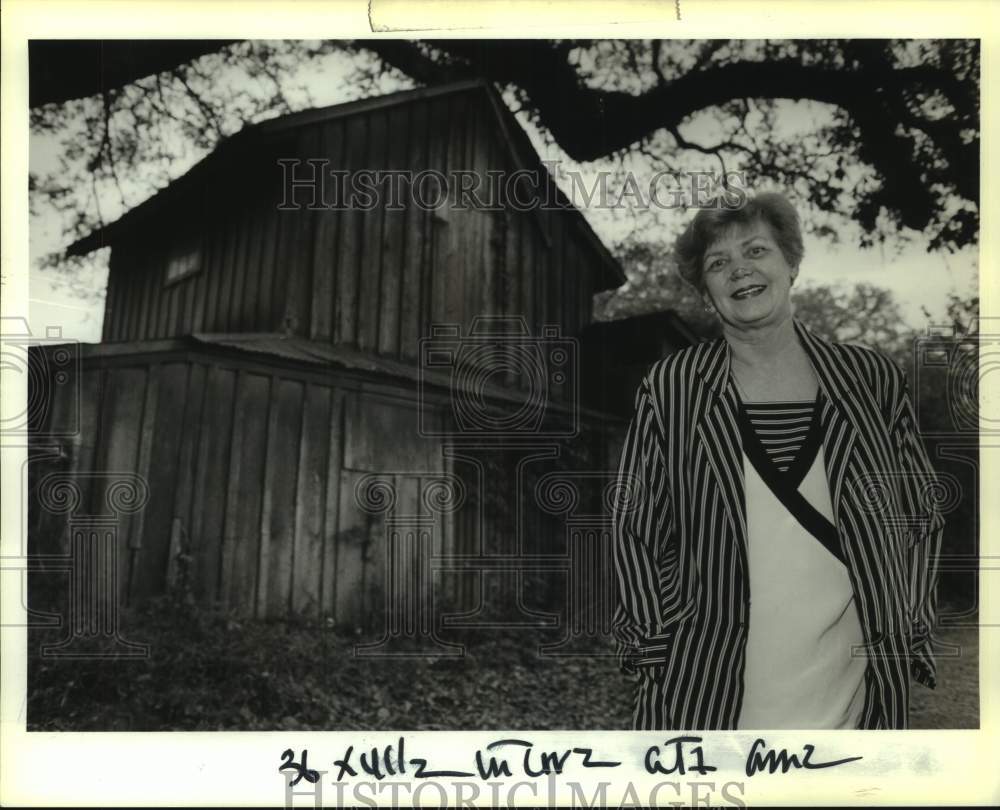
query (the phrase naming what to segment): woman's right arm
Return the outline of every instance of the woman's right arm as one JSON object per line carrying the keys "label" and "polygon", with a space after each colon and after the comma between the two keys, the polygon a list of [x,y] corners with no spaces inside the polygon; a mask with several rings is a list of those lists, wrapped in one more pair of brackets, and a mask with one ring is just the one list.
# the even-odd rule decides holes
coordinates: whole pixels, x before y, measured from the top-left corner
{"label": "woman's right arm", "polygon": [[621,667],[627,673],[635,672],[637,666],[665,663],[667,635],[661,634],[662,620],[660,606],[659,548],[669,509],[669,498],[666,476],[667,470],[663,454],[663,436],[657,419],[650,380],[645,376],[636,394],[634,415],[626,434],[619,469],[619,493],[629,493],[615,504],[613,524],[615,563],[618,587],[618,602],[612,629],[618,644],[618,656]]}

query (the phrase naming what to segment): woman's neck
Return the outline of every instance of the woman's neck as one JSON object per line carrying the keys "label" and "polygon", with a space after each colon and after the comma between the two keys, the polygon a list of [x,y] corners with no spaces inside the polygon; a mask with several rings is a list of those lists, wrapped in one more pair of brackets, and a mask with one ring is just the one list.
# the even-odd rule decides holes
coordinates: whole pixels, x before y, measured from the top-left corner
{"label": "woman's neck", "polygon": [[781,362],[790,355],[801,353],[791,314],[779,322],[756,328],[745,329],[732,327],[727,324],[723,324],[723,333],[731,349],[733,361],[739,365],[750,367],[767,367]]}
{"label": "woman's neck", "polygon": [[791,316],[781,322],[752,330],[736,329],[724,326],[724,334],[731,350],[731,371],[741,397],[746,401],[774,401],[812,399],[816,393],[818,381],[805,350],[799,342]]}

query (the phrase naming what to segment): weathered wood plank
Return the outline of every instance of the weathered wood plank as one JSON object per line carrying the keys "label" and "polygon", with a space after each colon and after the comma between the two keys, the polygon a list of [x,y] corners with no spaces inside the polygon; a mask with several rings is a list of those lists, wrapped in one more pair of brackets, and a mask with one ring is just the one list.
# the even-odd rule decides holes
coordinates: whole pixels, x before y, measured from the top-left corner
{"label": "weathered wood plank", "polygon": [[138,324],[138,311],[140,300],[139,286],[141,280],[138,275],[134,260],[126,253],[122,263],[125,280],[125,293],[121,308],[121,319],[118,340],[136,339]]}
{"label": "weathered wood plank", "polygon": [[[302,194],[297,199],[301,207],[291,210],[282,210],[278,212],[283,233],[279,274],[283,289],[280,295],[283,306],[283,316],[282,320],[284,331],[307,336],[310,332],[313,260],[314,232],[316,212],[308,207],[312,202],[308,195]],[[302,161],[319,157],[320,133],[318,125],[313,124],[298,129],[296,141],[296,154]]]}
{"label": "weathered wood plank", "polygon": [[[146,369],[122,368],[108,374],[106,390],[102,405],[100,436],[98,442],[99,454],[97,469],[107,474],[101,484],[95,487],[92,506],[97,514],[108,514],[110,505],[108,498],[109,489],[114,483],[116,476],[131,476],[137,473],[138,452],[141,433],[141,420],[148,378]],[[118,560],[117,585],[119,597],[123,602],[126,598],[130,557],[129,544],[133,514],[117,515],[117,544]]]}
{"label": "weathered wood plank", "polygon": [[536,305],[537,265],[535,261],[535,252],[533,227],[529,221],[528,215],[520,214],[515,214],[514,221],[516,225],[518,248],[518,265],[519,287],[518,310],[517,314],[521,316],[533,334],[537,334]]}
{"label": "weathered wood plank", "polygon": [[221,592],[223,603],[246,616],[254,615],[260,534],[265,442],[269,398],[270,378],[258,374],[240,373],[237,389],[230,460],[224,536]]}
{"label": "weathered wood plank", "polygon": [[[420,319],[421,336],[429,336],[432,325],[444,321],[444,292],[448,281],[446,268],[444,263],[447,255],[447,225],[450,215],[448,196],[449,189],[446,184],[439,191],[428,186],[427,193],[433,195],[433,208],[427,213],[424,224],[424,248],[422,260]],[[448,136],[450,124],[450,107],[448,99],[440,97],[427,102],[428,124],[427,168],[443,174],[447,173]]]}
{"label": "weathered wood plank", "polygon": [[166,305],[163,313],[164,317],[160,337],[166,337],[176,334],[175,328],[181,309],[180,299],[190,278],[172,284],[168,287],[164,287],[166,266],[159,282]]}
{"label": "weathered wood plank", "polygon": [[277,203],[273,201],[266,209],[266,219],[262,229],[263,241],[261,249],[262,261],[258,290],[256,322],[262,331],[277,331],[280,327],[278,320],[281,314],[276,314],[275,293],[276,279],[279,274],[278,265],[280,244],[279,211],[274,207]]}
{"label": "weathered wood plank", "polygon": [[234,212],[229,225],[230,233],[230,240],[227,247],[228,257],[226,266],[227,270],[227,288],[224,296],[225,326],[225,332],[240,331],[238,319],[245,267],[245,246],[247,230],[246,213],[241,210]]}
{"label": "weathered wood plank", "polygon": [[338,565],[337,555],[339,543],[340,519],[340,498],[341,494],[345,428],[344,423],[344,408],[345,394],[342,388],[335,388],[332,392],[329,426],[329,439],[327,459],[325,505],[323,527],[323,552],[320,595],[322,613],[339,622],[336,612]]}
{"label": "weathered wood plank", "polygon": [[595,262],[584,250],[578,250],[581,266],[578,287],[580,298],[578,335],[593,321],[593,299],[597,276]]}
{"label": "weathered wood plank", "polygon": [[[444,281],[444,322],[462,324],[464,332],[468,328],[466,306],[466,268],[469,258],[466,252],[468,246],[467,241],[468,212],[453,210],[448,212],[449,225],[445,233],[446,247],[444,266],[446,275]],[[469,100],[463,93],[450,98],[451,105],[447,160],[448,173],[468,169],[466,151],[469,134],[468,128]],[[458,190],[451,188],[449,205],[458,206]]]}
{"label": "weathered wood plank", "polygon": [[135,472],[145,483],[150,493],[150,504],[134,516],[128,542],[130,553],[129,569],[130,573],[130,580],[127,584],[127,590],[130,596],[137,552],[142,547],[145,518],[151,504],[153,495],[150,473],[154,434],[157,427],[157,414],[159,399],[160,378],[163,366],[157,364],[148,366],[148,374],[144,400],[139,425],[139,440]]}
{"label": "weathered wood plank", "polygon": [[199,277],[199,298],[195,323],[195,331],[218,331],[217,309],[222,277],[221,267],[223,250],[221,224],[221,214],[215,213],[208,219],[208,228],[203,249],[203,267]]}
{"label": "weathered wood plank", "polygon": [[295,494],[298,471],[303,393],[303,384],[299,381],[276,378],[272,384],[271,403],[267,431],[267,449],[264,464],[264,482],[263,504],[261,512],[256,612],[257,617],[286,617],[289,611],[293,560],[295,521]]}
{"label": "weathered wood plank", "polygon": [[567,216],[563,216],[564,243],[562,276],[564,308],[564,334],[574,336],[579,335],[580,323],[580,301],[579,294],[584,273],[575,241],[576,233]]}
{"label": "weathered wood plank", "polygon": [[538,335],[543,325],[551,323],[549,315],[550,309],[549,289],[550,285],[550,279],[554,271],[551,250],[544,244],[540,238],[534,238],[536,285],[535,295],[536,313],[536,327],[532,334]]}
{"label": "weathered wood plank", "polygon": [[238,233],[238,225],[235,212],[226,212],[223,219],[223,227],[220,234],[221,242],[219,294],[216,302],[216,306],[214,331],[230,331],[232,322],[230,315],[236,269],[236,249]]}
{"label": "weathered wood plank", "polygon": [[205,260],[206,240],[205,231],[206,225],[203,218],[199,223],[196,238],[196,243],[198,251],[198,268],[195,274],[186,280],[182,314],[175,328],[175,334],[184,335],[192,333],[195,329],[195,321],[199,304],[198,299],[199,291],[205,272]]}
{"label": "weathered wood plank", "polygon": [[176,298],[178,284],[165,285],[165,275],[168,259],[167,251],[163,251],[158,256],[151,278],[152,295],[156,312],[156,326],[154,337],[161,338],[169,335],[170,316],[172,303]]}
{"label": "weathered wood plank", "polygon": [[136,331],[136,339],[149,339],[155,335],[157,309],[151,293],[151,282],[152,276],[155,271],[156,258],[155,253],[145,261],[136,264],[137,279],[140,286]]}
{"label": "weathered wood plank", "polygon": [[364,559],[369,549],[369,533],[372,529],[373,518],[361,509],[356,499],[355,488],[365,473],[344,469],[340,477],[339,512],[336,537],[337,551],[337,564],[335,582],[335,615],[337,624],[347,630],[361,627],[364,621],[363,596],[366,584],[364,577]]}
{"label": "weathered wood plank", "polygon": [[143,299],[145,280],[145,273],[134,258],[127,265],[127,273],[129,277],[128,286],[128,300],[125,305],[125,319],[122,340],[135,340],[142,339],[146,325],[142,322]]}
{"label": "weathered wood plank", "polygon": [[[92,472],[97,469],[98,446],[101,439],[101,429],[103,410],[103,401],[106,390],[105,372],[99,368],[86,369],[82,374],[82,382],[79,392],[79,431],[72,439],[70,446],[70,461],[68,468],[71,473]],[[85,512],[93,503],[93,483],[88,478],[77,478],[81,507]],[[64,546],[64,551],[68,552],[68,546]]]}
{"label": "weathered wood plank", "polygon": [[269,290],[265,291],[264,285],[267,272],[266,268],[269,258],[266,253],[267,247],[267,231],[273,203],[259,196],[254,203],[253,225],[254,231],[251,244],[251,254],[247,270],[247,280],[242,308],[243,313],[242,317],[248,331],[267,331],[269,326],[260,320],[259,308],[262,297],[269,297]]}
{"label": "weathered wood plank", "polygon": [[250,251],[250,243],[255,229],[253,221],[253,208],[252,201],[247,199],[241,207],[235,226],[235,238],[233,283],[230,301],[228,330],[233,331],[247,330],[249,324],[244,320],[244,297],[247,293],[248,267],[251,260]]}
{"label": "weathered wood plank", "polygon": [[485,107],[478,97],[470,103],[468,121],[466,125],[465,168],[471,171],[476,183],[481,185],[463,201],[466,243],[462,253],[466,257],[463,276],[465,285],[465,321],[468,322],[477,315],[491,314],[496,311],[492,308],[491,292],[493,281],[490,237],[492,232],[491,214],[483,208],[480,202],[486,195],[485,183],[489,162],[489,140],[485,117]]}
{"label": "weathered wood plank", "polygon": [[544,322],[564,328],[563,304],[565,296],[561,293],[562,287],[564,230],[559,223],[554,223],[549,234],[552,241],[552,247],[548,252],[549,258],[548,271],[546,276],[547,288],[547,295]]}
{"label": "weathered wood plank", "polygon": [[160,263],[161,249],[154,249],[149,256],[137,264],[137,270],[140,274],[142,288],[141,295],[141,302],[137,335],[141,339],[149,339],[157,336],[160,297],[154,294],[153,281]]}
{"label": "weathered wood plank", "polygon": [[521,270],[520,265],[520,231],[517,221],[517,213],[507,209],[502,215],[503,219],[503,267],[500,294],[500,305],[502,314],[513,317],[521,315],[520,298],[521,294],[520,285]]}
{"label": "weathered wood plank", "polygon": [[[381,317],[380,282],[382,271],[383,243],[382,238],[385,213],[383,191],[377,188],[374,194],[376,202],[374,207],[362,212],[364,223],[363,250],[359,283],[357,338],[360,350],[378,351],[379,324]],[[376,169],[385,165],[388,151],[388,115],[380,110],[368,114],[369,124],[367,143],[366,167]]]}
{"label": "weathered wood plank", "polygon": [[[189,366],[187,393],[184,401],[177,472],[177,484],[173,507],[173,515],[179,522],[181,546],[172,552],[167,571],[167,588],[177,585],[193,589],[195,537],[193,527],[194,482],[197,472],[197,456],[206,407],[205,398],[207,387],[207,366],[193,361]],[[177,552],[185,554],[185,561],[181,565],[176,556]]]}
{"label": "weathered wood plank", "polygon": [[[310,337],[320,340],[329,340],[333,339],[336,307],[336,275],[341,265],[338,249],[338,232],[344,212],[337,210],[317,211],[314,232],[313,263],[312,271],[313,287],[310,322]],[[319,155],[330,160],[329,170],[339,170],[343,167],[345,146],[343,121],[338,120],[324,123],[321,130]],[[337,182],[327,177],[327,192],[323,201],[325,205],[339,205]]]}
{"label": "weathered wood plank", "polygon": [[139,340],[145,337],[147,325],[144,316],[147,309],[145,298],[146,268],[140,263],[137,249],[136,253],[130,262],[128,271],[131,279],[130,286],[130,298],[128,309],[127,340]]}
{"label": "weathered wood plank", "polygon": [[246,278],[241,309],[241,320],[242,328],[248,331],[267,331],[267,326],[258,320],[258,302],[265,293],[262,288],[262,279],[265,273],[264,266],[267,260],[265,255],[266,235],[269,214],[273,204],[255,192],[252,204],[252,232],[250,236],[249,249],[245,272]]}
{"label": "weathered wood plank", "polygon": [[220,598],[222,554],[226,515],[235,514],[231,509],[228,495],[231,489],[235,494],[236,485],[230,465],[234,426],[237,373],[213,364],[207,374],[202,427],[199,437],[192,507],[191,534],[193,565],[196,572],[195,593],[197,598],[213,602]]}
{"label": "weathered wood plank", "polygon": [[198,276],[198,296],[194,326],[194,331],[215,331],[217,301],[219,296],[221,247],[220,242],[220,222],[221,214],[214,212],[207,217],[206,230],[203,240],[202,269]]}
{"label": "weathered wood plank", "polygon": [[422,336],[421,315],[423,274],[427,271],[429,256],[427,252],[427,230],[431,213],[416,201],[419,193],[411,180],[420,172],[427,168],[429,151],[428,126],[428,107],[426,103],[419,103],[412,106],[406,142],[405,166],[410,173],[409,190],[407,197],[407,209],[403,215],[403,243],[400,276],[399,357],[406,359],[416,360],[419,352],[419,340]]}
{"label": "weathered wood plank", "polygon": [[136,549],[129,597],[141,599],[164,592],[169,558],[171,528],[174,515],[174,499],[178,484],[179,438],[183,436],[185,403],[187,399],[189,367],[188,363],[170,363],[154,366],[151,370],[151,390],[155,390],[155,405],[148,403],[143,418],[143,443],[140,453],[139,471],[148,482],[150,497],[148,505],[138,516],[141,536],[133,545]]}
{"label": "weathered wood plank", "polygon": [[437,326],[456,322],[449,319],[451,312],[448,307],[448,291],[457,267],[455,239],[455,232],[458,226],[450,220],[450,203],[434,213],[430,230],[432,258],[429,264],[429,279],[425,286],[427,292],[427,308],[428,318],[424,328],[428,334]]}
{"label": "weathered wood plank", "polygon": [[[194,313],[194,302],[198,276],[201,272],[200,268],[196,274],[185,280],[181,294],[178,315],[173,327],[173,335],[179,335],[188,334],[192,332]],[[201,251],[199,247],[199,262],[201,262]]]}
{"label": "weathered wood plank", "polygon": [[293,536],[291,609],[294,614],[306,614],[313,617],[320,616],[323,558],[325,545],[324,526],[325,501],[327,489],[326,481],[329,446],[331,391],[327,386],[309,384],[306,389],[302,421],[301,440],[299,444],[298,475],[295,499],[295,523]]}
{"label": "weathered wood plank", "polygon": [[[406,243],[406,228],[408,212],[410,206],[408,188],[403,183],[391,178],[385,185],[382,192],[385,200],[381,245],[380,289],[377,306],[379,310],[377,347],[381,354],[399,357],[400,337],[402,275],[405,270],[405,256],[410,248]],[[411,128],[411,105],[405,105],[389,110],[388,122],[389,144],[385,167],[390,171],[401,171],[407,169],[407,148],[409,140],[414,137]]]}
{"label": "weathered wood plank", "polygon": [[[360,274],[367,269],[363,265],[365,250],[364,244],[365,218],[362,211],[353,207],[340,213],[338,264],[336,278],[336,288],[337,312],[334,331],[334,342],[357,345],[359,324],[359,294]],[[345,132],[346,152],[344,169],[350,172],[356,172],[366,168],[368,125],[368,116],[358,116],[347,119]]]}

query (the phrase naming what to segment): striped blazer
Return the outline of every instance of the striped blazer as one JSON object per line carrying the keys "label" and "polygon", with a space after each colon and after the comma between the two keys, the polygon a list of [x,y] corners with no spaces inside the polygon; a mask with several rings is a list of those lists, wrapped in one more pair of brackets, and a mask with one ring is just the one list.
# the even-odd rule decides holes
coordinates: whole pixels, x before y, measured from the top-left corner
{"label": "striped blazer", "polygon": [[[618,477],[626,494],[614,510],[614,553],[619,595],[613,626],[622,668],[636,679],[634,728],[735,729],[740,714],[749,614],[747,543],[741,438],[737,419],[739,400],[729,373],[730,349],[721,338],[685,349],[654,364],[640,384],[622,452]],[[935,616],[937,565],[943,522],[934,500],[935,476],[918,435],[903,372],[892,362],[866,347],[826,342],[795,320],[795,330],[812,363],[825,396],[822,417],[824,457],[841,550],[847,566],[866,646],[866,697],[860,728],[905,728],[908,722],[909,676],[932,689],[936,681],[931,632]]]}

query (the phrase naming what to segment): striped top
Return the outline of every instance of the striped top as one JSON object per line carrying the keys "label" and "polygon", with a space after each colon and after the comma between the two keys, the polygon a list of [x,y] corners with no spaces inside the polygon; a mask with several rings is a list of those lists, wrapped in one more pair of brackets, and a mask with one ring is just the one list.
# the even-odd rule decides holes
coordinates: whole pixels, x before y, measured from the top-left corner
{"label": "striped top", "polygon": [[806,401],[776,402],[758,402],[744,403],[744,409],[758,438],[772,461],[781,472],[787,472],[800,451],[809,431],[817,405],[816,400]]}

